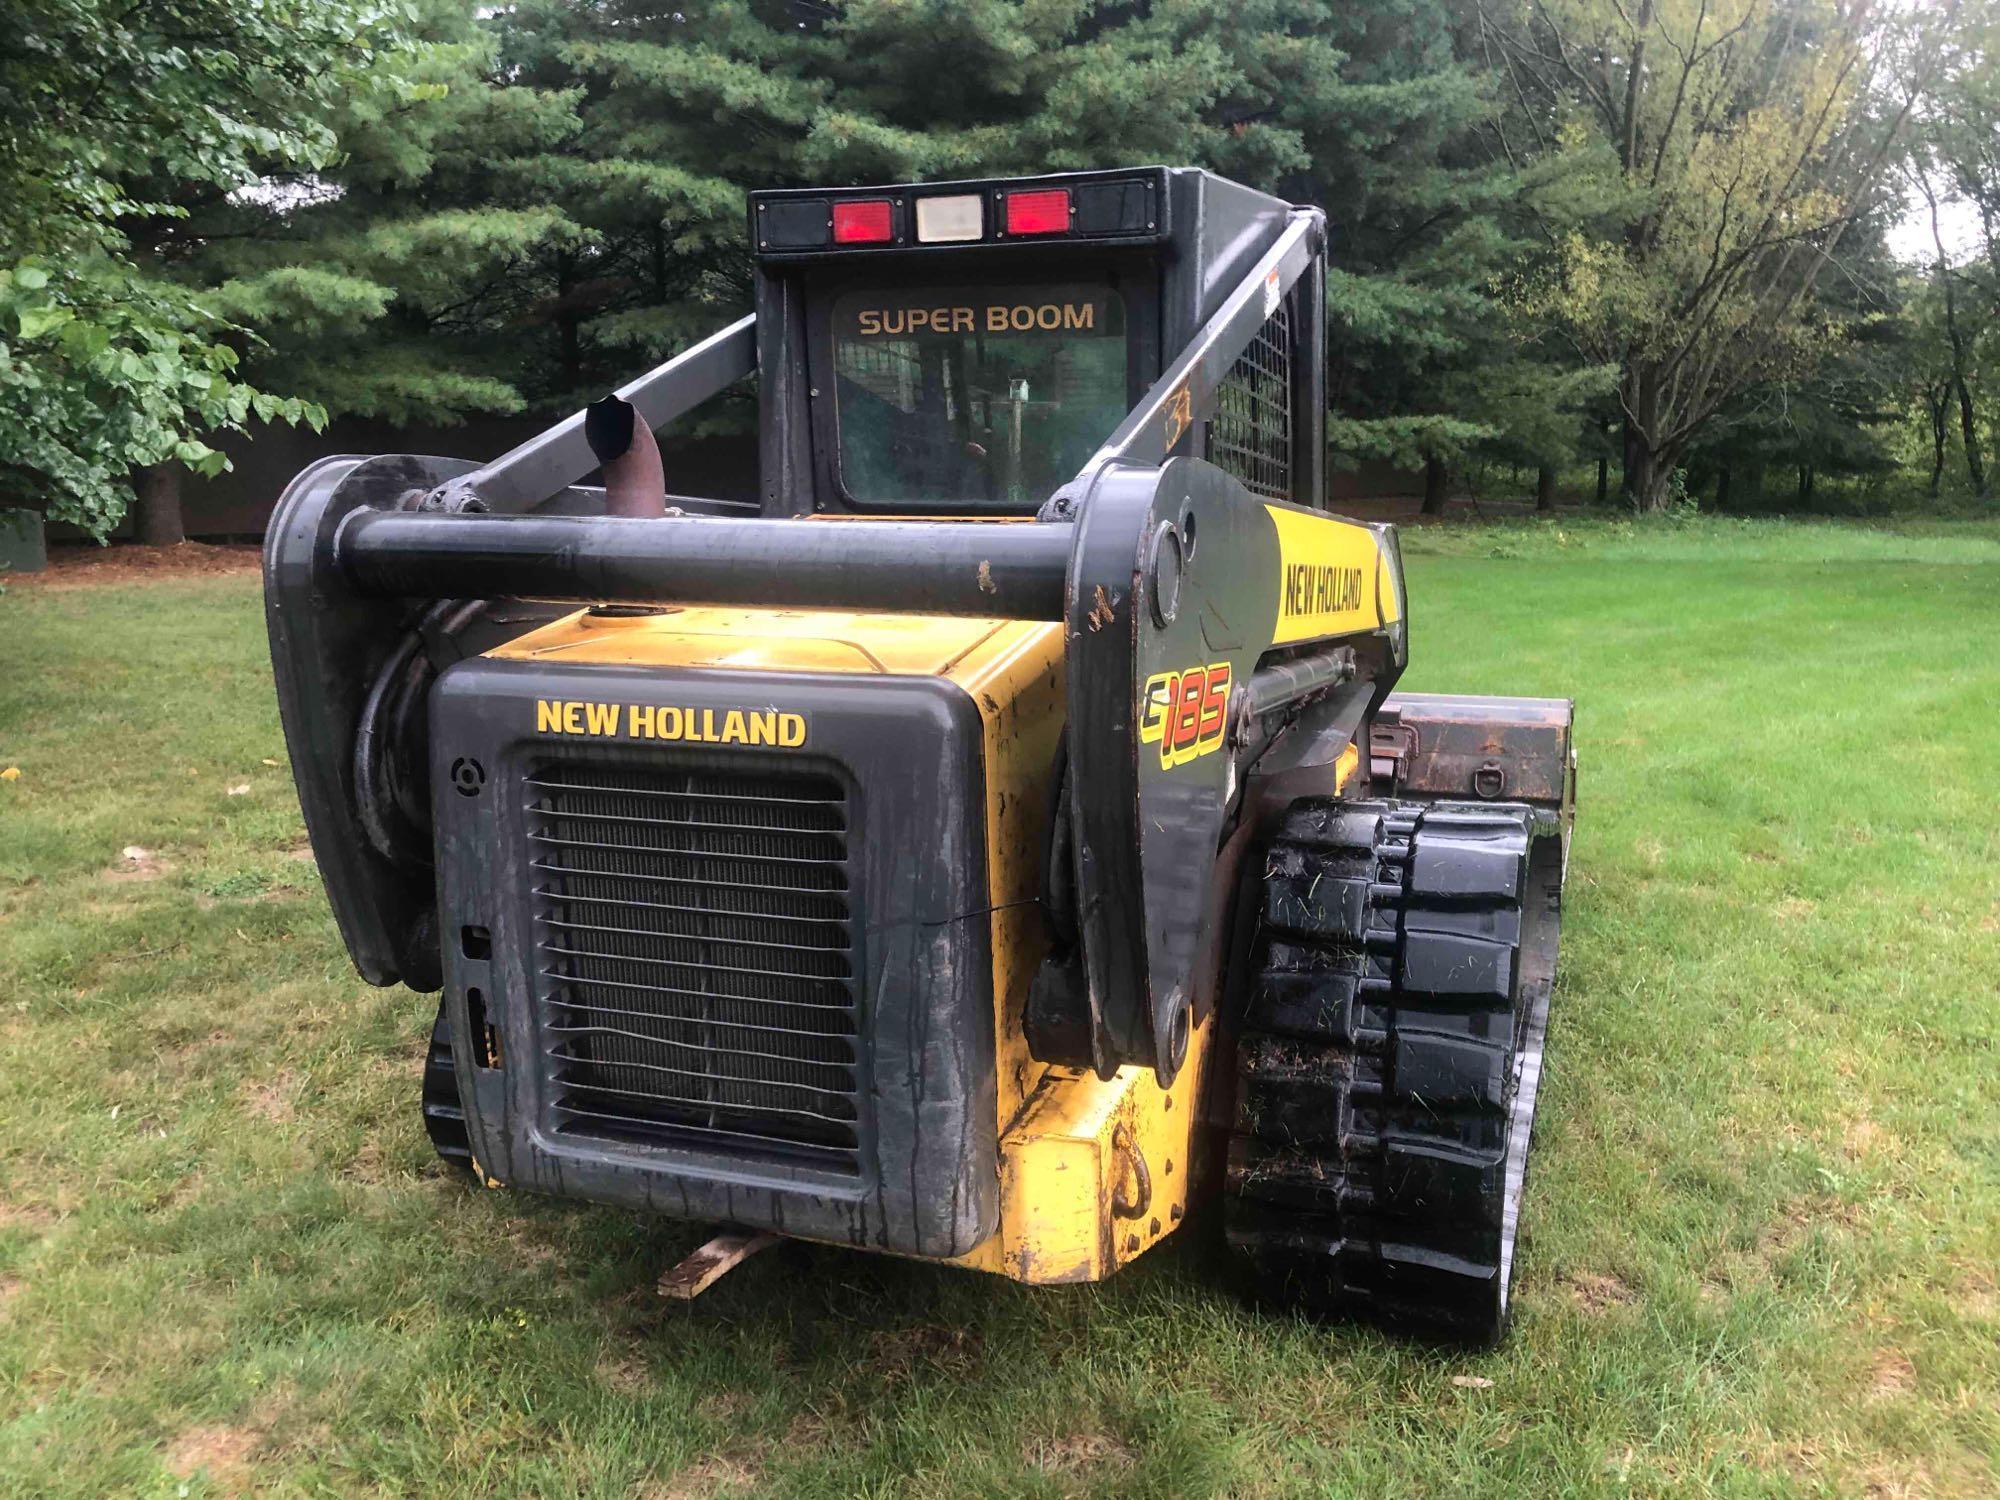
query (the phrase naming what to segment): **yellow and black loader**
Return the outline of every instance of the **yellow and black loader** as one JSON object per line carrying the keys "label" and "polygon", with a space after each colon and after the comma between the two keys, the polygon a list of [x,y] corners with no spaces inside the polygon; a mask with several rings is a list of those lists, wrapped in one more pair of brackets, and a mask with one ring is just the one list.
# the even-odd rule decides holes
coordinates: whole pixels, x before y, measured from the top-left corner
{"label": "yellow and black loader", "polygon": [[[368,982],[442,993],[421,1097],[433,1142],[475,1181],[953,1264],[1040,1284],[1101,1280],[1200,1213],[1217,1214],[1264,1297],[1474,1341],[1502,1331],[1553,971],[1574,780],[1567,701],[1393,695],[1410,631],[1395,531],[1324,511],[1324,216],[1191,169],[1145,168],[1009,180],[752,194],[756,312],[490,464],[408,455],[323,460],[288,487],[266,543],[267,611],[283,721],[316,858],[350,954]],[[652,431],[754,374],[761,410],[758,502],[669,495]]]}

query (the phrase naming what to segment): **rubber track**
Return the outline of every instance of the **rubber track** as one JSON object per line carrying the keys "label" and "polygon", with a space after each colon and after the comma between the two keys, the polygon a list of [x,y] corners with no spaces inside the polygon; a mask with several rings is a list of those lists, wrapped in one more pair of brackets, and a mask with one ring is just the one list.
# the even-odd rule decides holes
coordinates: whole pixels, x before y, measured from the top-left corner
{"label": "rubber track", "polygon": [[1227,1175],[1227,1237],[1252,1270],[1259,1295],[1316,1314],[1355,1316],[1431,1336],[1491,1343],[1505,1328],[1514,1236],[1554,958],[1561,873],[1557,840],[1536,838],[1533,811],[1511,804],[1361,802],[1307,799],[1289,809],[1267,854],[1255,979],[1239,1034],[1236,1108]]}
{"label": "rubber track", "polygon": [[422,1084],[422,1113],[425,1129],[439,1157],[449,1166],[471,1179],[475,1173],[464,1113],[457,1088],[452,1045],[444,1007],[441,1001],[426,1055]]}

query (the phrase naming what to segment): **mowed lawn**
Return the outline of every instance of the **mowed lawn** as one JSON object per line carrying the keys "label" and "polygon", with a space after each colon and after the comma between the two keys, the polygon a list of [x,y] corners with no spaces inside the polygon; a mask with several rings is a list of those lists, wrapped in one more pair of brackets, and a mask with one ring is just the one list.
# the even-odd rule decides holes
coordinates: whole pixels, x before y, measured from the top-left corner
{"label": "mowed lawn", "polygon": [[1861,529],[1697,521],[1683,526],[1473,529],[1409,537],[1416,688],[1575,696],[1583,790],[1511,1341],[1488,1355],[1444,1351],[1244,1312],[1199,1246],[1170,1244],[1104,1287],[1045,1290],[826,1248],[790,1247],[751,1262],[690,1308],[661,1303],[654,1279],[701,1235],[688,1226],[462,1187],[434,1166],[414,1109],[429,999],[361,984],[342,953],[304,845],[272,699],[253,576],[65,589],[27,581],[0,596],[0,761],[22,774],[0,784],[0,1494],[400,1493],[732,1495],[1413,1495],[1686,1494],[1991,1495],[2000,1468],[2000,524]]}

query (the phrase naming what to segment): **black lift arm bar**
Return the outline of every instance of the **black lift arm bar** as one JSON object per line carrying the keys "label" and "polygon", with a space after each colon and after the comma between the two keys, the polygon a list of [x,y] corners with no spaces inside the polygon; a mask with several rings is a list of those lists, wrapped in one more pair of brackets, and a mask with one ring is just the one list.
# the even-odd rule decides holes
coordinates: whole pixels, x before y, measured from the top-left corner
{"label": "black lift arm bar", "polygon": [[[441,485],[437,497],[448,510],[462,509],[464,500],[476,498],[486,510],[506,512],[524,511],[575,484],[599,465],[584,436],[584,413],[579,411],[487,464]],[[755,316],[749,314],[617,390],[615,394],[630,403],[648,426],[655,429],[691,410],[756,370]]]}
{"label": "black lift arm bar", "polygon": [[[1256,266],[1085,466],[1034,522],[977,525],[924,521],[778,521],[703,517],[646,519],[467,513],[452,501],[476,497],[484,510],[521,511],[572,484],[596,465],[577,414],[484,467],[447,480],[434,492],[445,512],[356,510],[333,539],[335,561],[357,593],[409,597],[525,597],[631,603],[768,604],[772,577],[783,577],[787,602],[795,606],[1061,621],[1073,533],[1067,522],[1100,473],[1115,466],[1160,464],[1191,425],[1212,415],[1216,389],[1282,297],[1311,263],[1322,221],[1315,211],[1298,211]],[[755,368],[754,318],[743,319],[619,390],[655,426],[696,406]]]}
{"label": "black lift arm bar", "polygon": [[984,524],[927,521],[759,520],[704,517],[636,518],[450,514],[359,509],[346,518],[333,539],[334,560],[356,592],[381,596],[492,598],[504,596],[623,603],[662,602],[768,606],[780,592],[787,607],[1060,621],[1073,532],[1072,526],[1031,522]]}

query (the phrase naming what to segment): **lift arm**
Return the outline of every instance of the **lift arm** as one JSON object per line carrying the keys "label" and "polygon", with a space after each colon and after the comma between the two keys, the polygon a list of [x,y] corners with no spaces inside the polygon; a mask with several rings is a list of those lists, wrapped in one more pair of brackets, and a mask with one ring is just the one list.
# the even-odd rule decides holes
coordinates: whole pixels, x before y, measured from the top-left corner
{"label": "lift arm", "polygon": [[[581,410],[487,464],[444,481],[428,498],[428,509],[514,512],[530,510],[577,483],[599,466],[585,436],[585,414]],[[701,405],[756,370],[755,315],[747,315],[614,392],[629,403],[649,428],[656,429]]]}

